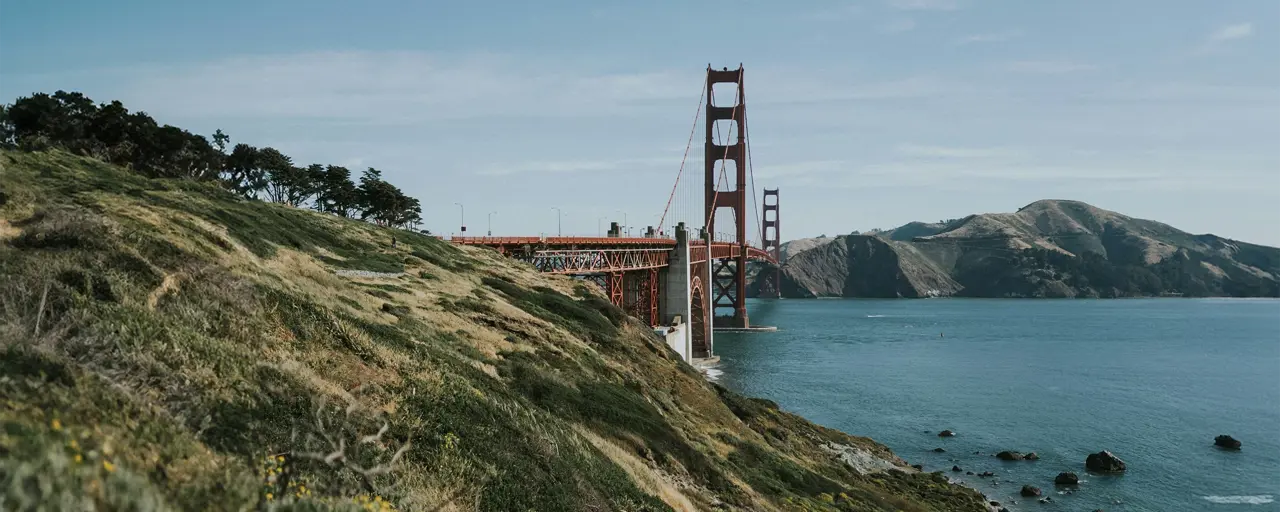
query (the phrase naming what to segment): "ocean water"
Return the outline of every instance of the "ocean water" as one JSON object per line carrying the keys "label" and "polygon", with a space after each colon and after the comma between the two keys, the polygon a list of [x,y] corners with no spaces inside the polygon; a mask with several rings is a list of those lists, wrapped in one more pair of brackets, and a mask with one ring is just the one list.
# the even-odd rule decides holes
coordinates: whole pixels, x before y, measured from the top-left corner
{"label": "ocean water", "polygon": [[[1198,511],[1280,511],[1280,301],[1224,299],[1036,300],[933,299],[929,300],[792,300],[750,300],[751,323],[779,326],[778,333],[716,334],[715,349],[721,359],[715,379],[733,390],[777,401],[782,408],[851,434],[872,437],[908,461],[963,481],[1015,510]],[[1127,463],[1128,472],[1116,476],[1088,474],[1083,466],[1088,453],[1109,450]],[[1024,483],[1040,487],[1056,504],[1046,505],[1016,496]],[[1061,471],[1075,471],[1083,482],[1069,495],[1052,483]],[[1002,450],[1038,453],[1041,460],[1004,462],[990,455]],[[1212,446],[1217,434],[1230,434],[1244,443],[1241,452],[1224,451]],[[997,478],[987,479],[951,472],[953,464],[976,473],[992,470]],[[956,438],[938,438],[942,429],[955,430]]]}

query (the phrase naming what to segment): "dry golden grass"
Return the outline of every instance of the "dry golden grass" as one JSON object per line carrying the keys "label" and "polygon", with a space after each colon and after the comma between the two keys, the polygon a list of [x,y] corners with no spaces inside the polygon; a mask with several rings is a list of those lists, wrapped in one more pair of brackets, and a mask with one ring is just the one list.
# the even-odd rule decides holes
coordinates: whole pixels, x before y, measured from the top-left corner
{"label": "dry golden grass", "polygon": [[11,225],[9,221],[4,219],[0,219],[0,242],[17,236],[21,233],[21,230]]}
{"label": "dry golden grass", "polygon": [[629,476],[636,482],[641,489],[659,498],[677,512],[696,512],[698,508],[677,487],[671,480],[657,468],[642,460],[631,453],[584,427],[580,425],[575,425],[575,430],[593,445],[626,471]]}

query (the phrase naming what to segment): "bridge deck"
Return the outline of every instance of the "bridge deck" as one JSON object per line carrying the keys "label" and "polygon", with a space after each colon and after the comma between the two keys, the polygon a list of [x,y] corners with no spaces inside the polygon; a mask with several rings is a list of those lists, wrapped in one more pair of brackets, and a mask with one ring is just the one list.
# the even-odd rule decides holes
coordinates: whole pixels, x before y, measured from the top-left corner
{"label": "bridge deck", "polygon": [[[670,250],[676,246],[676,241],[670,238],[606,237],[567,237],[517,236],[513,237],[452,237],[449,242],[458,244],[490,247],[514,256],[529,260],[543,272],[569,274],[633,270],[662,267],[668,264],[665,254],[655,254],[656,249]],[[737,258],[743,248],[737,243],[712,241],[711,254],[713,259]],[[690,240],[690,259],[693,264],[707,261],[707,243],[702,240]],[[748,260],[776,263],[772,255],[760,248],[748,245],[746,249]]]}
{"label": "bridge deck", "polygon": [[617,237],[550,237],[528,236],[516,236],[512,237],[454,237],[449,240],[453,243],[468,245],[499,246],[549,246],[561,248],[573,246],[593,246],[674,247],[677,242],[671,238]]}

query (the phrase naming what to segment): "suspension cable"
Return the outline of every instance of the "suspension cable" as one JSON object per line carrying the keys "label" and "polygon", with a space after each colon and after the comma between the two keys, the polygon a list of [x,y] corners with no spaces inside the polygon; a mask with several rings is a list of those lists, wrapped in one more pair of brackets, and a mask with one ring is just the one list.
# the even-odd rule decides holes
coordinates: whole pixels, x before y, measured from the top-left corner
{"label": "suspension cable", "polygon": [[703,100],[706,96],[707,92],[707,82],[709,79],[709,75],[704,80],[700,94],[698,105],[688,141],[682,159],[676,180],[666,206],[661,216],[658,226],[660,230],[663,228],[666,216],[670,208],[678,187],[687,158],[698,123],[703,106]]}

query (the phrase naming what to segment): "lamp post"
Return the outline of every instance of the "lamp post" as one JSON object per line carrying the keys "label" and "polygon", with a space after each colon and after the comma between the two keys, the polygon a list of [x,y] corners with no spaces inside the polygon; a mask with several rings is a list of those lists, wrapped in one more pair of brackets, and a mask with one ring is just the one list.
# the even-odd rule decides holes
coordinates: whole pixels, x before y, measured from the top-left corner
{"label": "lamp post", "polygon": [[605,217],[598,217],[597,222],[597,236],[603,236],[602,234],[601,221],[607,217],[608,216],[603,216]]}
{"label": "lamp post", "polygon": [[489,212],[487,216],[488,218],[488,229],[486,237],[487,236],[492,236],[492,231],[491,226],[492,228],[491,216],[498,212],[494,211],[493,212]]}
{"label": "lamp post", "polygon": [[453,203],[460,207],[461,236],[465,236],[466,227],[465,224],[465,209],[462,203],[458,202]]}
{"label": "lamp post", "polygon": [[561,227],[561,218],[562,212],[560,208],[556,207],[552,207],[553,210],[557,211],[557,236],[562,236]]}
{"label": "lamp post", "polygon": [[629,235],[629,227],[627,223],[627,219],[626,212],[623,211],[619,209],[620,210],[616,210],[617,213],[621,213],[623,215],[624,219],[622,230],[627,233],[628,237]]}

